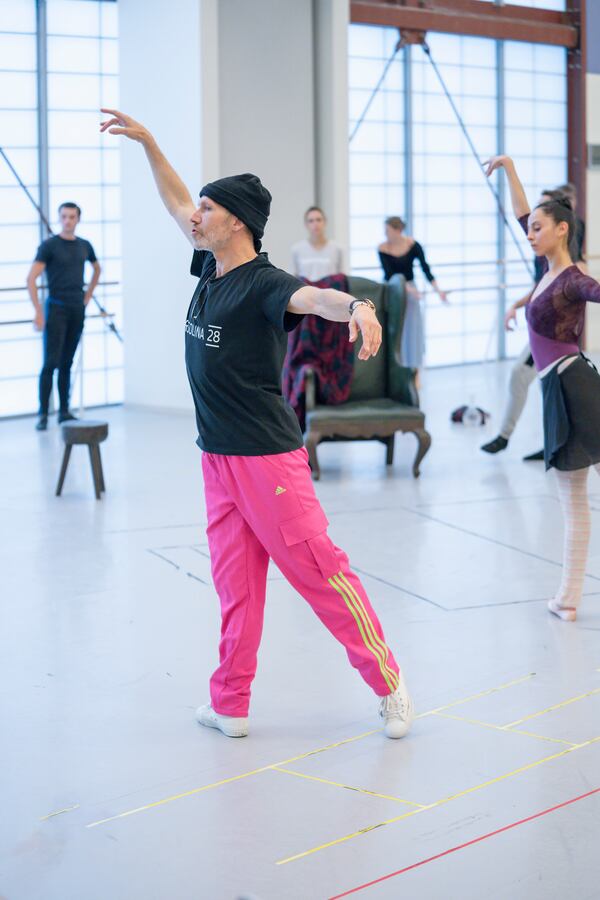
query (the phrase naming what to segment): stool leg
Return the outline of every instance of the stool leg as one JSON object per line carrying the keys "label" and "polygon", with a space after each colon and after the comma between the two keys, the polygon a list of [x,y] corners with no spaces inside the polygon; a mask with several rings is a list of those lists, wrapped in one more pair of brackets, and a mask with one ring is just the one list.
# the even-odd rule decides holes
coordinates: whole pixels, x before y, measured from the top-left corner
{"label": "stool leg", "polygon": [[95,446],[97,457],[98,467],[100,478],[100,489],[103,494],[105,491],[105,485],[101,455],[100,446],[96,444],[96,448]]}
{"label": "stool leg", "polygon": [[56,490],[56,496],[60,496],[62,491],[68,464],[72,448],[72,444],[66,444],[63,457],[59,478]]}
{"label": "stool leg", "polygon": [[395,434],[386,438],[385,441],[387,449],[386,454],[386,463],[389,467],[393,464],[394,452],[394,448]]}
{"label": "stool leg", "polygon": [[89,453],[94,483],[95,495],[97,500],[101,499],[101,486],[100,475],[98,471],[97,460],[95,450],[97,450],[97,446],[93,444],[88,444]]}

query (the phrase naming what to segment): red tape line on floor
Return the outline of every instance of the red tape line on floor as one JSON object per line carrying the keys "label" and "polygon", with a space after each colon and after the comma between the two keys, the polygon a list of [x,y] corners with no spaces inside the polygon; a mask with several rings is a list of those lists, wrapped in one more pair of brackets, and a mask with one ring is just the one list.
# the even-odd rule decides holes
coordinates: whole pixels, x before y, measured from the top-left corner
{"label": "red tape line on floor", "polygon": [[518,826],[534,820],[600,792],[600,787],[527,817],[514,822],[501,828],[454,847],[376,879],[353,888],[343,893],[333,896],[328,900],[340,900],[345,897],[429,863],[509,830]]}

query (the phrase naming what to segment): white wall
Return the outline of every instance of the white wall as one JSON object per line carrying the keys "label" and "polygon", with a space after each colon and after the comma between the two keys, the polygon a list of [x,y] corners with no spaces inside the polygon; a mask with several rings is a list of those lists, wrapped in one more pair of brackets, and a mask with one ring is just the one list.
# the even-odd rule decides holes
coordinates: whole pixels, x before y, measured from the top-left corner
{"label": "white wall", "polygon": [[[590,273],[594,277],[600,281],[600,170],[587,170],[586,248]],[[600,145],[600,74],[592,74],[588,73],[586,77],[587,105],[587,143]],[[586,346],[589,351],[600,352],[600,307],[595,304],[588,304],[587,311],[587,321]]]}
{"label": "white wall", "polygon": [[[183,356],[185,312],[195,283],[189,274],[191,247],[162,206],[141,146],[110,135],[106,140],[122,140],[123,276],[125,354],[125,402],[161,408],[192,410]],[[215,116],[215,106],[204,109],[200,48],[204,44],[215,48],[217,35],[209,30],[216,27],[215,0],[180,0],[170,4],[166,15],[164,0],[119,0],[120,29],[121,109],[143,122],[153,132],[162,149],[195,196],[206,177],[215,177],[215,141],[202,143],[202,116]],[[215,65],[215,53],[206,53],[208,73]]]}

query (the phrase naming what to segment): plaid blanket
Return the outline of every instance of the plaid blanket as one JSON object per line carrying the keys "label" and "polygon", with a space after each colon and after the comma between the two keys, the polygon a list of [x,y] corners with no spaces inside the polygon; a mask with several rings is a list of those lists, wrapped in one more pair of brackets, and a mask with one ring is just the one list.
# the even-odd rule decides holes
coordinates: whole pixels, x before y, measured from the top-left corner
{"label": "plaid blanket", "polygon": [[[288,347],[283,369],[282,384],[283,393],[297,415],[301,428],[305,431],[306,399],[305,384],[307,368],[313,368],[316,378],[316,397],[318,404],[337,405],[347,401],[351,388],[354,359],[354,348],[348,337],[348,324],[329,321],[314,315],[308,315],[288,337]],[[314,282],[303,279],[305,283],[321,288],[332,288],[348,293],[348,281],[344,274],[336,274]]]}

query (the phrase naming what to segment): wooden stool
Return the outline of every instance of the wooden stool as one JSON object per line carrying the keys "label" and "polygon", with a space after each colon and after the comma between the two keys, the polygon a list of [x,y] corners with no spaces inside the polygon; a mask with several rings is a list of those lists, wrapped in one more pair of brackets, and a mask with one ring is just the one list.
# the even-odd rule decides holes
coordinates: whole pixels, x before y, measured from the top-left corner
{"label": "wooden stool", "polygon": [[108,423],[104,422],[87,420],[65,422],[61,427],[65,448],[57,487],[56,496],[61,494],[73,444],[83,444],[88,445],[96,498],[101,500],[101,493],[105,491],[105,486],[99,444],[108,437]]}

